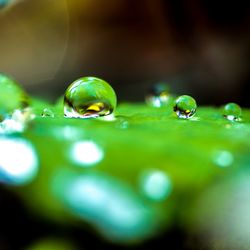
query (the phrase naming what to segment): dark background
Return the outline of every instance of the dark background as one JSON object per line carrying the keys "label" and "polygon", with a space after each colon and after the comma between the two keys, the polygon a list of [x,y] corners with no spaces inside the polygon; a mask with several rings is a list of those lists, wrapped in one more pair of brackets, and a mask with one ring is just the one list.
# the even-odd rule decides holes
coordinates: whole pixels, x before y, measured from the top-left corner
{"label": "dark background", "polygon": [[[145,94],[151,85],[163,80],[170,85],[173,92],[178,94],[191,94],[197,99],[198,104],[217,105],[233,101],[250,108],[249,88],[250,40],[249,26],[250,22],[249,1],[214,1],[184,0],[180,1],[170,0],[107,0],[103,1],[93,0],[24,0],[2,9],[0,13],[0,71],[10,75],[20,82],[31,95],[40,96],[52,101],[63,94],[66,87],[73,81],[82,76],[96,76],[107,80],[116,90],[119,101],[143,101]],[[0,187],[1,222],[0,249],[20,249],[43,237],[52,236],[74,240],[79,249],[108,247],[110,249],[118,249],[97,237],[94,233],[85,232],[85,242],[81,236],[83,231],[76,228],[60,227],[30,215],[24,206],[14,194]],[[174,249],[209,249],[209,246],[203,247],[193,239],[192,244],[184,231],[177,228],[148,242],[135,249],[153,249],[159,242],[163,247],[170,246]]]}
{"label": "dark background", "polygon": [[116,89],[119,101],[143,101],[145,93],[152,84],[161,81],[169,83],[173,92],[177,94],[191,94],[196,98],[199,104],[218,105],[231,101],[237,102],[246,107],[250,107],[250,101],[248,97],[249,83],[249,49],[250,39],[249,26],[250,20],[249,1],[214,1],[184,0],[180,1],[170,0],[108,0],[104,1],[92,0],[38,0],[34,1],[24,0],[1,13],[0,18],[0,71],[7,73],[17,79],[31,94],[41,96],[53,100],[64,93],[65,88],[73,81],[82,76],[95,76],[105,79]]}

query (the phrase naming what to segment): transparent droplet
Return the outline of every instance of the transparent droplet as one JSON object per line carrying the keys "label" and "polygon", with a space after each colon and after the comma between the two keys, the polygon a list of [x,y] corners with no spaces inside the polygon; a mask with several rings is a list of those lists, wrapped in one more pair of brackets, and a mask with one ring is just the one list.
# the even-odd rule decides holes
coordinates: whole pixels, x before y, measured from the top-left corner
{"label": "transparent droplet", "polygon": [[38,171],[38,160],[37,155],[33,146],[33,145],[26,140],[21,138],[9,138],[1,137],[0,140],[0,182],[12,185],[21,185],[26,184],[32,180],[36,175]]}
{"label": "transparent droplet", "polygon": [[16,110],[22,110],[28,107],[29,106],[29,102],[27,94],[24,91],[15,81],[5,75],[1,74],[0,75],[0,116],[2,120],[3,120],[7,117],[12,115],[15,111]]}
{"label": "transparent droplet", "polygon": [[179,96],[175,101],[174,110],[179,118],[187,119],[191,117],[195,114],[197,107],[197,105],[195,99],[190,96],[186,95],[181,95],[183,96]]}
{"label": "transparent droplet", "polygon": [[116,95],[112,87],[105,81],[95,77],[84,77],[77,80],[70,85],[67,89],[65,93],[64,100],[64,113],[65,117],[74,118],[83,118],[98,117],[107,115],[111,114],[114,110],[116,106]]}
{"label": "transparent droplet", "polygon": [[145,102],[149,105],[155,107],[161,107],[166,105],[169,101],[170,97],[169,88],[167,84],[161,83],[160,83],[153,85],[149,92],[146,96],[145,98]]}
{"label": "transparent droplet", "polygon": [[234,103],[229,103],[225,105],[223,109],[223,116],[227,119],[231,121],[237,121],[241,120],[242,111],[240,106],[238,104]]}
{"label": "transparent droplet", "polygon": [[53,119],[54,115],[54,114],[52,110],[48,108],[45,108],[42,113],[41,116],[44,117],[52,117]]}

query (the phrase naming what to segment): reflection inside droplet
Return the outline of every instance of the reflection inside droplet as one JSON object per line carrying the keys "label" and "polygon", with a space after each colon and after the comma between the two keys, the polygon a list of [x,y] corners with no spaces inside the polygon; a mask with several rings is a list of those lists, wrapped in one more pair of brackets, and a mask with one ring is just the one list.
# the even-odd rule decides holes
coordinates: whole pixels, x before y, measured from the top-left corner
{"label": "reflection inside droplet", "polygon": [[112,87],[108,83],[101,79],[94,77],[84,77],[77,80],[70,85],[66,90],[64,98],[64,113],[65,117],[72,118],[90,118],[104,116],[108,115],[112,113],[116,107],[116,95]]}
{"label": "reflection inside droplet", "polygon": [[195,114],[197,107],[197,105],[195,99],[190,96],[186,95],[181,95],[183,96],[180,96],[176,99],[175,104],[173,109],[175,113],[176,113],[178,117],[183,119],[187,119],[191,117]]}
{"label": "reflection inside droplet", "polygon": [[27,141],[21,138],[8,138],[2,137],[4,138],[0,138],[0,181],[8,184],[19,185],[25,184],[29,182],[36,176],[38,169],[38,161],[36,153],[32,145]]}
{"label": "reflection inside droplet", "polygon": [[144,195],[153,200],[160,201],[166,199],[170,194],[172,190],[172,183],[170,179],[167,175],[167,174],[161,171],[157,170],[149,170],[142,174],[140,182],[141,188],[144,194]]}
{"label": "reflection inside droplet", "polygon": [[70,151],[70,156],[74,162],[82,166],[87,166],[85,167],[91,166],[98,163],[103,159],[104,155],[104,153],[101,147],[96,144],[95,142],[91,141],[79,141],[75,143],[74,143]]}

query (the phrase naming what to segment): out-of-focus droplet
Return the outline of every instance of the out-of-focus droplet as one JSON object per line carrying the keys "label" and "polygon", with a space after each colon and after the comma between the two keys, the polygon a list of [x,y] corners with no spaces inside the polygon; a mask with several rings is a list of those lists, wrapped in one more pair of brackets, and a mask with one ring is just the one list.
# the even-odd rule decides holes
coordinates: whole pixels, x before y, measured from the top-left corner
{"label": "out-of-focus droplet", "polygon": [[155,107],[161,107],[166,106],[169,101],[170,97],[169,88],[167,84],[163,83],[160,83],[153,85],[149,92],[145,97],[145,100],[148,105]]}
{"label": "out-of-focus droplet", "polygon": [[28,97],[27,95],[19,85],[13,80],[5,75],[1,74],[0,75],[0,116],[4,118],[3,119],[7,116],[8,116],[12,115],[15,110],[21,110],[28,107],[29,105]]}
{"label": "out-of-focus droplet", "polygon": [[27,127],[31,120],[33,120],[35,116],[30,108],[26,108],[22,110],[20,110],[18,109],[14,111],[12,115],[10,116],[6,116],[5,119],[0,122],[0,134],[1,134],[22,133]]}
{"label": "out-of-focus droplet", "polygon": [[231,121],[239,121],[241,118],[242,112],[241,108],[238,104],[234,103],[229,103],[225,105],[223,109],[223,116],[227,119]]}
{"label": "out-of-focus droplet", "polygon": [[103,159],[104,155],[103,149],[94,142],[92,141],[79,141],[74,143],[69,153],[70,158],[77,164],[83,167],[89,167],[94,165],[98,163]]}
{"label": "out-of-focus droplet", "polygon": [[216,151],[213,155],[213,161],[217,166],[222,167],[222,168],[231,166],[234,160],[234,158],[232,154],[232,153],[226,150],[220,150]]}
{"label": "out-of-focus droplet", "polygon": [[156,230],[158,224],[159,226],[160,217],[156,211],[136,193],[127,184],[112,177],[99,172],[87,172],[81,175],[74,175],[62,172],[62,174],[56,177],[54,184],[56,195],[62,199],[67,208],[77,216],[90,223],[101,233],[107,238],[113,241],[124,242],[134,241],[144,239],[151,236]]}
{"label": "out-of-focus droplet", "polygon": [[175,113],[176,113],[178,117],[183,119],[187,119],[191,117],[195,114],[197,107],[197,105],[195,99],[190,96],[186,95],[181,95],[183,96],[179,96],[175,101],[175,104],[173,109]]}
{"label": "out-of-focus droplet", "polygon": [[116,95],[112,87],[108,83],[101,79],[94,77],[84,77],[77,80],[70,85],[67,89],[65,93],[64,100],[64,113],[65,117],[72,118],[85,118],[98,117],[108,115],[112,113],[116,107],[116,101],[117,103]]}
{"label": "out-of-focus droplet", "polygon": [[167,199],[170,194],[172,190],[172,183],[170,179],[167,174],[162,171],[158,170],[151,170],[144,173],[143,173],[141,177],[140,182],[141,189],[144,195],[150,199],[157,201],[161,201]]}
{"label": "out-of-focus droplet", "polygon": [[26,140],[21,138],[13,138],[15,137],[8,138],[4,137],[0,137],[0,182],[2,182],[11,185],[23,185],[28,183],[33,180],[36,175],[38,171],[38,160],[36,152],[32,144]]}
{"label": "out-of-focus droplet", "polygon": [[54,117],[54,113],[51,109],[47,108],[44,108],[44,109],[41,115],[43,117],[52,117],[53,118]]}

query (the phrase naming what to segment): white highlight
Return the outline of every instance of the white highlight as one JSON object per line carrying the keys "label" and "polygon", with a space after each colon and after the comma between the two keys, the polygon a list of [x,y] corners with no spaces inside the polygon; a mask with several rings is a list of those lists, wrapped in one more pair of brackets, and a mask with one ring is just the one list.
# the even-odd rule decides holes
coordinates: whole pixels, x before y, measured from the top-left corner
{"label": "white highlight", "polygon": [[102,149],[95,143],[91,141],[79,141],[81,142],[76,142],[73,146],[71,150],[71,154],[70,155],[75,162],[81,165],[86,166],[90,166],[96,164],[102,160],[104,156],[104,153]]}
{"label": "white highlight", "polygon": [[145,195],[151,199],[159,201],[166,199],[169,195],[172,190],[172,183],[170,179],[164,172],[157,170],[152,170],[147,172],[143,175],[142,180],[141,187]]}
{"label": "white highlight", "polygon": [[0,180],[9,184],[24,184],[30,181],[36,174],[38,170],[38,160],[35,152],[33,147],[30,143],[23,139],[19,138],[2,138],[0,141]]}

